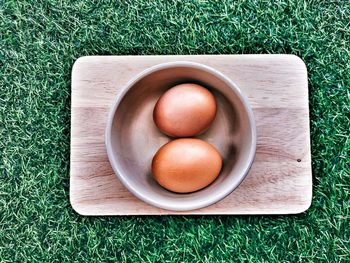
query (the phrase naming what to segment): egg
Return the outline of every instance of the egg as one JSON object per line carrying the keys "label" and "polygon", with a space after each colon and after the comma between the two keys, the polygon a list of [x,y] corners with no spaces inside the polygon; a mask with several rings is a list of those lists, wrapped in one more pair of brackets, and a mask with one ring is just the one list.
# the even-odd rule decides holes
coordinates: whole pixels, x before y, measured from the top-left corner
{"label": "egg", "polygon": [[208,128],[215,118],[217,107],[215,98],[209,90],[199,85],[188,83],[186,84],[182,84],[175,86],[167,91],[160,97],[155,106],[153,113],[153,118],[156,125],[163,133],[173,137],[189,137],[197,135],[203,132]]}
{"label": "egg", "polygon": [[153,176],[158,183],[165,188],[171,191],[179,193],[187,193],[199,190],[209,185],[216,179],[220,172],[222,165],[222,160],[220,155],[214,146],[200,139],[188,138],[181,138],[169,142],[161,147],[155,155],[152,161],[152,170]]}

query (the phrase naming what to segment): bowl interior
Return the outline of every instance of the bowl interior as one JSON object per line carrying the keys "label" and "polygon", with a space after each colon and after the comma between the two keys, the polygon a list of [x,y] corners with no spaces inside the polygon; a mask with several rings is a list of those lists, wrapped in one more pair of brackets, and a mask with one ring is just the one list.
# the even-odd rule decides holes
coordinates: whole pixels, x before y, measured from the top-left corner
{"label": "bowl interior", "polygon": [[[254,140],[253,130],[251,126],[251,119],[245,105],[237,91],[233,89],[227,81],[214,72],[201,68],[186,66],[175,66],[165,68],[146,74],[131,85],[119,102],[111,119],[111,129],[107,145],[110,149],[109,157],[113,167],[124,184],[137,196],[147,202],[162,208],[176,210],[185,210],[199,208],[218,201],[240,184],[250,166],[249,158],[251,157],[252,146]],[[206,132],[196,137],[203,139],[217,148],[223,159],[223,168],[218,178],[209,186],[196,192],[185,194],[174,193],[164,189],[152,178],[151,169],[152,158],[159,148],[172,139],[159,131],[153,121],[153,109],[159,97],[168,89],[180,83],[197,83],[207,88],[215,95],[218,108],[216,117],[213,123]]]}

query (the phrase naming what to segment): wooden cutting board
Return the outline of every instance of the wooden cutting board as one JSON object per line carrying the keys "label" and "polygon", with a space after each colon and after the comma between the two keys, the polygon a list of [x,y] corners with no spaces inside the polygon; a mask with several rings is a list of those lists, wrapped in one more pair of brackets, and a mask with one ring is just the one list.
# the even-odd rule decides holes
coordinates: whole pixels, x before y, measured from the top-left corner
{"label": "wooden cutting board", "polygon": [[[301,213],[310,207],[312,196],[312,179],[310,145],[307,70],[302,60],[293,55],[191,55],[189,56],[101,56],[81,57],[75,62],[72,71],[70,186],[70,198],[71,204],[76,212],[83,215],[133,215],[192,214],[288,214]],[[104,143],[104,133],[108,112],[116,96],[130,79],[148,67],[161,63],[178,60],[199,62],[217,69],[237,83],[248,98],[253,108],[257,125],[257,148],[256,157],[248,176],[234,192],[220,202],[202,209],[185,212],[175,212],[160,209],[147,204],[133,196],[118,180],[109,163]]]}

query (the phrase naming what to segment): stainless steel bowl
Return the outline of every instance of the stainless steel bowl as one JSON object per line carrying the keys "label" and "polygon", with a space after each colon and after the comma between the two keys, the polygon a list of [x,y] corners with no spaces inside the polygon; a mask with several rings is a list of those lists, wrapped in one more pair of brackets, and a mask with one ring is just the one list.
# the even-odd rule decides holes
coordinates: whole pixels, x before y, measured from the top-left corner
{"label": "stainless steel bowl", "polygon": [[[199,63],[178,61],[160,64],[147,69],[136,76],[128,83],[117,97],[111,108],[106,129],[105,141],[109,160],[118,178],[135,196],[148,203],[157,207],[170,210],[183,211],[203,208],[220,200],[229,194],[240,184],[247,174],[254,159],[256,148],[256,128],[252,110],[247,100],[235,83],[215,69]],[[173,193],[161,187],[153,178],[151,172],[151,162],[154,155],[161,146],[172,139],[161,133],[155,125],[152,116],[154,106],[160,96],[168,89],[180,83],[197,83],[209,89],[216,97],[218,109],[214,122],[206,132],[198,137],[215,146],[223,157],[223,168],[218,178],[209,186],[199,191],[186,194]]]}

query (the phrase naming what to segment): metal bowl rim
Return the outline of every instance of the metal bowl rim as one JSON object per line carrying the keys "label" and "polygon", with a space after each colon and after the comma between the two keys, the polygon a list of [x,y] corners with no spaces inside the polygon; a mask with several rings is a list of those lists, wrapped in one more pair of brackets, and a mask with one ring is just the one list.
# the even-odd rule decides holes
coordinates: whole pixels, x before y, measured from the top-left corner
{"label": "metal bowl rim", "polygon": [[[110,110],[105,132],[105,144],[109,161],[117,177],[128,190],[141,200],[156,207],[168,210],[177,211],[188,211],[203,208],[213,204],[223,199],[231,193],[240,185],[247,175],[255,157],[257,139],[255,118],[251,107],[245,95],[243,95],[238,85],[219,71],[206,65],[195,62],[185,61],[173,61],[159,64],[149,67],[138,74],[133,78],[123,87],[121,92],[117,95]],[[154,200],[139,193],[129,182],[126,175],[123,175],[118,163],[114,156],[111,144],[111,135],[114,116],[122,100],[130,89],[138,82],[145,77],[155,72],[162,70],[177,67],[187,67],[201,70],[213,75],[223,81],[238,97],[244,106],[248,116],[250,129],[252,134],[252,139],[247,160],[239,181],[237,183],[225,188],[225,190],[218,193],[213,192],[211,197],[193,204],[181,204],[181,207],[177,205],[166,204],[160,200]]]}

